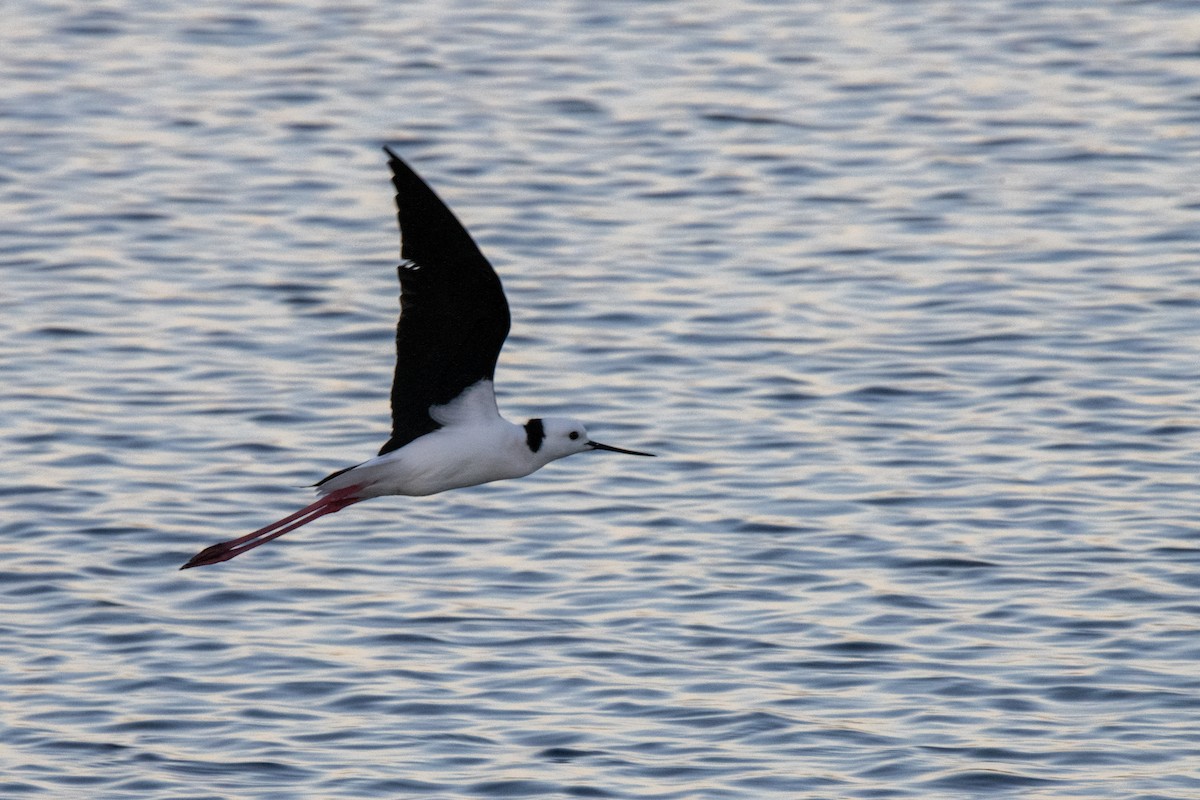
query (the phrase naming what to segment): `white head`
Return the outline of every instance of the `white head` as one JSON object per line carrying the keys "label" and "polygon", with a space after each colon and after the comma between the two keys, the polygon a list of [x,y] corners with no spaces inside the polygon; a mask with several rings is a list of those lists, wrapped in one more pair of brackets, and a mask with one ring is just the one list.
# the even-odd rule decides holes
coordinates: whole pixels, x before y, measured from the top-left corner
{"label": "white head", "polygon": [[638,456],[653,456],[653,454],[614,447],[590,440],[585,426],[580,422],[567,418],[536,418],[528,421],[524,426],[526,434],[526,445],[533,454],[545,463],[578,453],[594,450],[602,450]]}

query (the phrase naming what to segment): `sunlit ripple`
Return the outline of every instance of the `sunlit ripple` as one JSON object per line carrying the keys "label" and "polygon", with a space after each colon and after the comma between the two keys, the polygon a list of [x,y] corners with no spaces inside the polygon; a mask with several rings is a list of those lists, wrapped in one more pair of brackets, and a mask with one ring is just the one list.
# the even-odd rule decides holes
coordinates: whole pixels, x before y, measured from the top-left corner
{"label": "sunlit ripple", "polygon": [[[443,4],[61,5],[6,7],[0,89],[0,360],[2,439],[0,797],[740,797],[1183,797],[1197,795],[1196,488],[1200,369],[1197,365],[1195,23],[1174,4],[840,4],[826,9],[747,3],[657,4],[447,6]],[[177,571],[198,547],[254,528],[307,502],[308,483],[375,452],[387,431],[397,249],[382,142],[409,157],[470,227],[503,276],[515,316],[497,379],[507,415],[577,414],[601,440],[661,453],[655,462],[579,455],[527,479],[422,499],[390,498],[356,507],[218,569]]]}

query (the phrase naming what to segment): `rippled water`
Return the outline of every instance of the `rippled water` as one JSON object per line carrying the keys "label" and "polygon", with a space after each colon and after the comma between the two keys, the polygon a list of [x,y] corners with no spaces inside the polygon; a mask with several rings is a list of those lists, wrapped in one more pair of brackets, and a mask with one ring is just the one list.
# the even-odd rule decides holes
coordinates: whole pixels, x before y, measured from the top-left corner
{"label": "rippled water", "polygon": [[[741,3],[353,4],[7,3],[0,38],[0,493],[0,796],[70,798],[657,798],[1200,797],[1200,516],[1196,488],[1200,457],[1200,15],[1191,3]],[[407,157],[457,210],[500,270],[515,316],[497,378],[509,418],[566,413],[585,418],[599,440],[661,453],[657,461],[578,456],[525,479],[420,499],[387,498],[355,507],[218,568],[176,570],[199,547],[253,529],[308,502],[307,483],[372,454],[386,436],[397,251],[383,141]]]}

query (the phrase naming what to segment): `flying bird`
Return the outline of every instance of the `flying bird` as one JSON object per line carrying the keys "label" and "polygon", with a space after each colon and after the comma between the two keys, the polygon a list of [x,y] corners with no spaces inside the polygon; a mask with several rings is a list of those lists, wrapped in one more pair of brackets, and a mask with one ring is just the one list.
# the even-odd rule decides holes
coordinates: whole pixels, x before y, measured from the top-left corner
{"label": "flying bird", "polygon": [[654,454],[619,448],[591,440],[583,423],[569,418],[534,418],[521,425],[508,422],[499,413],[492,384],[497,359],[510,328],[510,313],[500,280],[465,228],[434,192],[398,155],[385,146],[394,187],[401,236],[400,295],[401,311],[396,333],[396,363],[391,393],[392,433],[375,458],[334,472],[314,485],[321,498],[296,512],[248,534],[205,548],[180,568],[184,569],[224,562],[317,519],[367,499],[389,495],[421,496],[530,474],[553,461],[581,452],[606,451],[641,456]]}

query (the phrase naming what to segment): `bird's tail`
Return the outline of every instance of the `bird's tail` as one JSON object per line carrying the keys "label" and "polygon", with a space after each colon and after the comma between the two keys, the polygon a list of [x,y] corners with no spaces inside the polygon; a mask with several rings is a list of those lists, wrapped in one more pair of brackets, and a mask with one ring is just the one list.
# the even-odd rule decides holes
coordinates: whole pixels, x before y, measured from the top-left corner
{"label": "bird's tail", "polygon": [[338,511],[363,499],[356,494],[363,486],[357,484],[332,491],[299,511],[241,537],[210,546],[199,552],[180,568],[184,569],[214,564],[226,561],[323,516]]}

